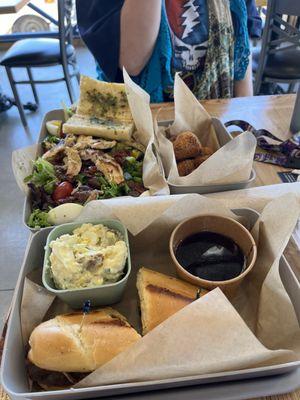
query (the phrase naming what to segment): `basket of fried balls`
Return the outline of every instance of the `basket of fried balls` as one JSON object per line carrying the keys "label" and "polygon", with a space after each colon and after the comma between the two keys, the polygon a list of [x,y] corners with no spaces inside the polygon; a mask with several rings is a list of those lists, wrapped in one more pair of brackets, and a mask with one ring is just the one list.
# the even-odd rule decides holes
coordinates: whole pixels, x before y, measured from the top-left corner
{"label": "basket of fried balls", "polygon": [[198,138],[195,134],[190,131],[185,131],[176,136],[170,137],[170,139],[173,144],[174,151],[178,170],[179,176],[186,176],[190,174],[197,168],[207,159],[215,152],[209,147],[203,147],[200,142]]}

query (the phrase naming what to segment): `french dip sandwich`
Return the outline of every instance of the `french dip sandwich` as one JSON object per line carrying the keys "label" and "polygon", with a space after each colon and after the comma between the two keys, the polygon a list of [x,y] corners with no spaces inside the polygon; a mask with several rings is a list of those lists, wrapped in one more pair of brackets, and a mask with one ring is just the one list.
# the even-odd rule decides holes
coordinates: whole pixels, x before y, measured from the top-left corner
{"label": "french dip sandwich", "polygon": [[139,271],[137,277],[137,287],[140,300],[141,315],[143,332],[144,335],[175,313],[201,296],[208,292],[188,283],[183,281],[163,274],[143,267]]}
{"label": "french dip sandwich", "polygon": [[28,353],[29,367],[29,375],[32,380],[45,390],[51,390],[68,387],[73,385],[87,374],[97,369],[140,339],[140,335],[134,330],[120,313],[110,308],[104,308],[90,312],[83,318],[82,312],[76,312],[69,314],[60,315],[37,326],[33,331],[29,340],[30,349]]}

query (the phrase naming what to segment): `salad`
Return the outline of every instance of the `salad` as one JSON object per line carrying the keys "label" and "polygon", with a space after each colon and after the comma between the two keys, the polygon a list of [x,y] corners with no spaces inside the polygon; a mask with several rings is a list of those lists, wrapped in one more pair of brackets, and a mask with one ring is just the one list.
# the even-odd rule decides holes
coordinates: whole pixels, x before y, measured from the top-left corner
{"label": "salad", "polygon": [[25,178],[25,183],[29,186],[32,205],[32,212],[27,223],[32,228],[52,226],[48,218],[48,212],[53,208],[65,203],[75,203],[83,205],[92,200],[105,199],[121,196],[139,196],[146,190],[143,184],[143,163],[145,148],[139,143],[132,141],[123,142],[115,140],[108,140],[93,136],[66,134],[62,133],[62,122],[58,121],[47,122],[48,134],[42,143],[43,154],[33,164],[33,173]]}

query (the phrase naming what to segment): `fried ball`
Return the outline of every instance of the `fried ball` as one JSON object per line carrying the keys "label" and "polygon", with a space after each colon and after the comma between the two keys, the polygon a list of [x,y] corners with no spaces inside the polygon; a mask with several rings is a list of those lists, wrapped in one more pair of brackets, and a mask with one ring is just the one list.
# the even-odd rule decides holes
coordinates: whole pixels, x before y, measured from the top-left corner
{"label": "fried ball", "polygon": [[196,156],[198,157],[194,158],[193,162],[194,160],[194,164],[195,168],[199,167],[199,165],[201,165],[204,161],[210,157],[210,155],[199,155],[201,156]]}
{"label": "fried ball", "polygon": [[179,176],[184,176],[188,175],[194,171],[195,169],[194,159],[187,159],[187,160],[180,161],[177,165]]}
{"label": "fried ball", "polygon": [[204,156],[208,155],[209,156],[213,154],[214,153],[212,149],[209,147],[202,147],[201,152],[202,155]]}
{"label": "fried ball", "polygon": [[186,159],[195,157],[201,153],[201,145],[196,135],[189,131],[187,131],[178,135],[173,143],[174,151],[177,162]]}

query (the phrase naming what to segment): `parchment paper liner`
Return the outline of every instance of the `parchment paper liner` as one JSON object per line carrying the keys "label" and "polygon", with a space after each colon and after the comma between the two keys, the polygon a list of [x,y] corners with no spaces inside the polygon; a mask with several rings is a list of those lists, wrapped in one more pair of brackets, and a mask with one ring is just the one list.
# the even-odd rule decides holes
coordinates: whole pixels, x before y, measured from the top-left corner
{"label": "parchment paper liner", "polygon": [[[242,369],[284,363],[300,359],[300,330],[293,306],[281,282],[278,271],[279,260],[297,221],[300,209],[298,202],[294,195],[286,195],[269,203],[266,207],[252,231],[258,245],[258,259],[254,268],[242,285],[231,305],[218,288],[188,306],[167,320],[126,351],[82,380],[76,387],[96,386],[114,383],[150,380]],[[209,212],[234,217],[231,211],[223,206],[220,202],[197,195],[167,197],[165,205],[162,198],[136,199],[135,205],[125,199],[123,203],[119,201],[98,204],[96,216],[117,217],[124,223],[131,221],[131,225],[127,227],[131,233],[130,240],[133,268],[135,275],[139,266],[145,266],[170,274],[174,273],[167,246],[170,233],[176,224],[184,218]],[[139,328],[139,317],[137,307],[137,295],[133,276],[125,293],[124,300],[114,307],[124,314],[135,328]],[[28,292],[25,286],[21,311],[22,326],[26,320],[28,333],[30,320],[32,329],[38,322],[36,316],[32,316],[32,308],[24,306],[28,300]],[[55,301],[47,317],[67,310]],[[34,312],[40,316],[45,314],[52,299],[47,298],[40,310]],[[31,301],[35,296],[34,291],[35,285],[31,285],[30,296]],[[43,296],[42,290],[38,289],[39,296]],[[156,213],[157,199],[160,204]],[[86,218],[93,216],[85,214]],[[148,216],[142,219],[142,214]]]}
{"label": "parchment paper liner", "polygon": [[167,129],[172,136],[176,136],[180,133],[186,131],[192,131],[199,139],[202,146],[209,146],[216,152],[188,176],[180,177],[178,171],[172,143],[166,137],[166,128],[161,127],[156,129],[156,134],[158,139],[159,151],[164,168],[168,183],[175,185],[190,186],[195,186],[236,183],[248,180],[250,176],[253,163],[253,159],[256,146],[256,140],[254,136],[251,132],[245,132],[243,133],[220,148],[210,115],[209,115],[183,81],[177,73],[175,80],[174,93],[175,115],[174,123]]}

